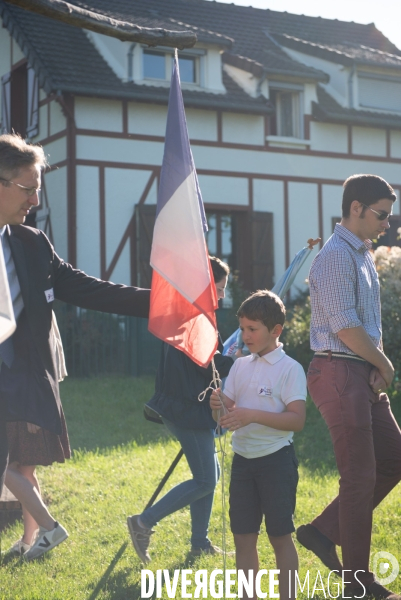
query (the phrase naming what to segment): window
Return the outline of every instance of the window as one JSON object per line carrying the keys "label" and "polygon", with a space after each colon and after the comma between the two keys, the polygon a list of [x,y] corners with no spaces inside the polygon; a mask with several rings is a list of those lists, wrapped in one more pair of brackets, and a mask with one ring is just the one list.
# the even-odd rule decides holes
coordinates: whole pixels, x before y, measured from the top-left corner
{"label": "window", "polygon": [[362,108],[376,109],[400,113],[401,109],[400,103],[401,91],[401,82],[399,78],[392,80],[381,79],[379,75],[378,78],[370,77],[363,73],[358,73],[359,93],[359,103]]}
{"label": "window", "polygon": [[165,55],[164,53],[154,52],[144,50],[143,55],[143,68],[144,78],[159,79],[166,79]]}
{"label": "window", "polygon": [[[143,77],[146,79],[170,80],[173,63],[173,55],[168,52],[163,52],[143,49]],[[179,60],[180,78],[183,83],[199,84],[200,80],[200,56],[183,55],[179,54]]]}
{"label": "window", "polygon": [[207,245],[210,254],[216,256],[228,264],[233,268],[233,247],[232,232],[233,218],[231,214],[227,213],[211,213],[207,212],[208,229],[207,236]]}
{"label": "window", "polygon": [[15,132],[20,134],[23,138],[27,137],[31,138],[39,134],[39,92],[38,79],[33,69],[26,62],[5,75],[1,79],[2,106],[1,123],[1,132]]}
{"label": "window", "polygon": [[[208,225],[207,240],[207,246],[210,255],[218,257],[229,265],[231,269],[235,268],[234,246],[233,241],[234,233],[233,229],[234,221],[234,215],[222,212],[212,212],[206,211]],[[230,308],[232,305],[232,300],[229,289],[226,289],[226,296],[221,302],[222,308]]]}
{"label": "window", "polygon": [[196,59],[193,57],[183,57],[179,59],[180,78],[182,82],[191,83],[197,83],[196,68]]}
{"label": "window", "polygon": [[299,139],[303,137],[301,113],[301,95],[299,91],[283,90],[278,90],[274,89],[270,91],[270,99],[275,108],[275,115],[270,118],[270,134],[278,136],[298,138]]}

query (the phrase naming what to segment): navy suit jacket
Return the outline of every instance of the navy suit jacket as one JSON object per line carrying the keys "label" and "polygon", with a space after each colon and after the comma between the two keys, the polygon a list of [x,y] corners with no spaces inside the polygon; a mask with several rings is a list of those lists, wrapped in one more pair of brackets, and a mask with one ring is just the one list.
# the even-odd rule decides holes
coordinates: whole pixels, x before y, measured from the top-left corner
{"label": "navy suit jacket", "polygon": [[19,317],[16,330],[13,336],[15,358],[10,370],[3,362],[0,378],[0,407],[2,418],[11,421],[21,420],[33,423],[56,433],[61,433],[59,388],[56,365],[56,359],[50,339],[52,316],[52,301],[48,302],[45,292],[53,291],[54,298],[83,308],[138,317],[148,317],[149,313],[150,290],[115,284],[92,277],[64,262],[57,254],[46,236],[42,231],[21,225],[9,227],[9,242],[19,281],[24,304],[24,309]]}

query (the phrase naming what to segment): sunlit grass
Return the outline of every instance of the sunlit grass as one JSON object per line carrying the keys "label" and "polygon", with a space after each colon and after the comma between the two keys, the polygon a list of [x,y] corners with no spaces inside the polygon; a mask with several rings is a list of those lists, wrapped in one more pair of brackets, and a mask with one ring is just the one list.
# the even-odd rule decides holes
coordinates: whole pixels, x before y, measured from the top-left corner
{"label": "sunlit grass", "polygon": [[[52,513],[69,531],[70,538],[42,559],[26,564],[15,561],[0,566],[0,600],[140,600],[141,563],[132,549],[126,526],[126,517],[142,510],[179,449],[178,443],[166,435],[162,426],[146,422],[142,415],[143,404],[152,395],[153,379],[108,378],[97,380],[67,380],[61,387],[74,457],[65,464],[39,469],[39,477]],[[325,426],[316,410],[309,403],[307,426],[295,439],[300,466],[300,478],[296,516],[296,524],[308,522],[336,495],[338,485],[334,459]],[[191,565],[187,561],[190,532],[189,510],[184,509],[163,520],[152,538],[151,553],[153,560],[149,567],[154,573],[158,569],[206,569],[210,572],[223,566],[221,557],[201,557]],[[401,563],[401,515],[399,487],[375,511],[372,554],[380,550],[391,552]],[[300,579],[304,579],[308,568],[311,576],[311,590],[318,570],[326,582],[328,573],[313,554],[298,546],[300,561]],[[222,545],[222,490],[218,485],[209,535],[216,545]],[[259,540],[260,568],[275,569],[272,551],[264,533]],[[2,549],[6,548],[21,535],[22,525],[19,521],[2,533]],[[183,458],[168,483],[167,488],[189,477],[189,470]],[[230,443],[226,441],[225,478],[227,494],[231,456]],[[228,526],[227,549],[233,551],[233,542]],[[393,591],[401,592],[400,578],[391,585]],[[234,568],[234,558],[227,558],[227,568]],[[325,598],[319,591],[314,597]],[[164,589],[162,598],[168,597]]]}

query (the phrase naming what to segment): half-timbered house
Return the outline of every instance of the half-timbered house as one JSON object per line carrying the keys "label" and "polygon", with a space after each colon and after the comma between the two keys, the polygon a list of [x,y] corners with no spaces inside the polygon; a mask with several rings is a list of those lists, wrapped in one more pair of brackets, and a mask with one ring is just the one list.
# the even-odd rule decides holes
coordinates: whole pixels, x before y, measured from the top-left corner
{"label": "half-timbered house", "polygon": [[[247,290],[272,285],[309,236],[327,239],[341,213],[341,183],[352,173],[376,173],[386,178],[398,192],[401,188],[401,51],[373,26],[316,18],[200,0],[74,0],[74,4],[144,26],[197,31],[198,41],[194,48],[179,52],[182,85],[191,144],[210,227],[208,242],[210,251],[227,260],[239,273]],[[53,166],[44,179],[41,206],[35,216],[37,226],[47,231],[61,256],[91,274],[126,284],[150,285],[149,255],[163,147],[172,56],[172,48],[149,48],[69,26],[0,2],[1,131],[15,131],[43,145]],[[385,242],[396,242],[397,218]],[[296,281],[301,287],[307,273],[307,263]]]}

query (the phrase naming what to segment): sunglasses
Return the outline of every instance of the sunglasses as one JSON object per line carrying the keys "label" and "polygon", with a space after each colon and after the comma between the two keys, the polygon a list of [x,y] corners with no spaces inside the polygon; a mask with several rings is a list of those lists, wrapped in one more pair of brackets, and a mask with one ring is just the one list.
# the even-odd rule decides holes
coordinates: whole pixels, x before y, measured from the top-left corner
{"label": "sunglasses", "polygon": [[393,216],[393,213],[388,213],[384,211],[377,211],[373,209],[365,204],[361,202],[360,203],[366,208],[367,208],[376,214],[379,221],[383,221]]}

